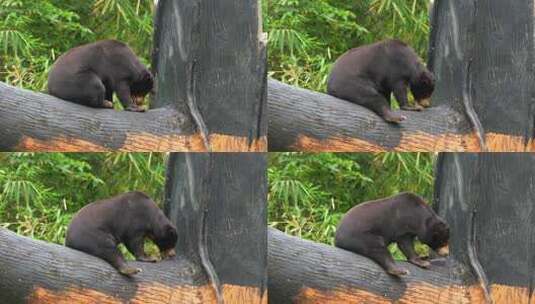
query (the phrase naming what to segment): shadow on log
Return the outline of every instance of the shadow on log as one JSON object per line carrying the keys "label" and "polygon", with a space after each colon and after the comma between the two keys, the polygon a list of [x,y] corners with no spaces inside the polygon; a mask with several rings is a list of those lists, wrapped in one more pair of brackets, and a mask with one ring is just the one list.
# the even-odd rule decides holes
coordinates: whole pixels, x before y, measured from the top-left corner
{"label": "shadow on log", "polygon": [[345,250],[323,244],[316,243],[287,235],[275,229],[268,229],[268,286],[270,303],[392,303],[483,303],[484,299],[479,287],[474,286],[471,274],[452,259],[436,261],[427,271],[408,263],[398,262],[410,271],[410,274],[400,279],[390,276],[372,260]]}

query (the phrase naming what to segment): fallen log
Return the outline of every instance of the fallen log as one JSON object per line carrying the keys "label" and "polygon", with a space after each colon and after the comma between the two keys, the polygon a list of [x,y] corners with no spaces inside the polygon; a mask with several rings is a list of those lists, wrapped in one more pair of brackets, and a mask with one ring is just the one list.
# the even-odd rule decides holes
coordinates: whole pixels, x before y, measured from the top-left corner
{"label": "fallen log", "polygon": [[367,152],[392,151],[479,151],[480,147],[477,137],[472,131],[470,124],[461,113],[448,106],[431,107],[421,112],[401,111],[408,118],[398,125],[386,122],[375,113],[359,105],[321,93],[291,86],[275,80],[268,80],[268,112],[269,126],[268,137],[269,151],[308,151],[323,152],[350,151]]}
{"label": "fallen log", "polygon": [[0,82],[0,98],[2,105],[2,110],[0,114],[0,151],[41,151],[45,152],[62,151],[173,151],[206,150],[202,139],[189,122],[188,118],[171,106],[150,110],[145,113],[140,113],[91,108],[70,102],[48,95],[14,87]]}
{"label": "fallen log", "polygon": [[125,303],[215,303],[215,294],[202,269],[185,259],[175,258],[156,263],[128,262],[143,270],[131,279],[122,275],[105,261],[73,249],[20,236],[6,229],[0,228],[0,293],[3,303]]}
{"label": "fallen log", "polygon": [[409,270],[410,274],[401,278],[390,276],[372,260],[345,250],[287,235],[275,229],[268,229],[268,286],[270,303],[413,303],[481,303],[482,296],[469,271],[452,259],[432,261],[432,266],[427,271],[405,262],[397,262]]}

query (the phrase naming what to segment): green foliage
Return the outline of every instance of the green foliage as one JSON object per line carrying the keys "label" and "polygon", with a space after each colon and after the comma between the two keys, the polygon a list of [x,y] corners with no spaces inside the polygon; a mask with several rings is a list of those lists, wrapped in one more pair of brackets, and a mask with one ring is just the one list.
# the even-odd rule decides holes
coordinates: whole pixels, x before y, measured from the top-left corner
{"label": "green foliage", "polygon": [[0,155],[0,205],[0,225],[23,235],[60,244],[64,243],[65,231],[73,215],[85,205],[93,201],[133,190],[144,191],[158,203],[163,197],[165,169],[164,154],[147,153],[5,153]]}
{"label": "green foliage", "polygon": [[[269,195],[268,199],[269,225],[287,233],[308,239],[333,245],[336,228],[342,216],[351,208],[359,203],[389,196],[405,191],[417,193],[431,203],[433,191],[433,172],[435,160],[433,154],[415,153],[323,153],[319,154],[299,153],[270,153],[268,174],[269,180]],[[392,249],[397,259],[403,255],[393,246]],[[424,247],[418,245],[418,251],[425,251]]]}
{"label": "green foliage", "polygon": [[397,38],[409,43],[425,59],[429,31],[428,18],[429,0],[365,0],[361,1],[347,0],[262,0],[264,13],[264,30],[269,34],[269,75],[286,83],[318,91],[325,91],[327,74],[336,58],[351,48],[389,38]]}
{"label": "green foliage", "polygon": [[[407,42],[414,47],[421,56],[425,57],[429,30],[427,10],[429,0],[367,0],[361,1],[341,0],[262,0],[264,29],[269,35],[269,55],[270,75],[284,82],[319,91],[324,91],[328,73],[334,60],[348,49],[387,38],[398,38]],[[2,0],[0,4],[0,80],[18,86],[39,91],[45,91],[48,71],[57,57],[72,47],[102,39],[115,38],[128,43],[146,64],[150,64],[149,55],[152,44],[152,21],[154,9],[153,1],[129,0]]]}
{"label": "green foliage", "polygon": [[129,0],[94,0],[88,1],[66,0],[2,0],[0,4],[0,80],[18,86],[38,91],[45,91],[48,72],[57,57],[69,49],[79,45],[109,38],[118,39],[129,44],[145,63],[149,62],[149,55],[152,44],[152,27],[153,1]]}

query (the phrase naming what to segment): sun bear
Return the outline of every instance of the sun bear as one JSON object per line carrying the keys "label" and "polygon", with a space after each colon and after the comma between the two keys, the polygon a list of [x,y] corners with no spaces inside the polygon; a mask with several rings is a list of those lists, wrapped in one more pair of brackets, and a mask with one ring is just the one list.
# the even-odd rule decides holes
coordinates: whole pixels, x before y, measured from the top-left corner
{"label": "sun bear", "polygon": [[137,261],[146,262],[156,262],[157,258],[146,256],[144,249],[144,240],[146,236],[158,246],[162,259],[176,255],[174,250],[177,240],[177,232],[174,226],[152,200],[144,193],[135,191],[91,203],[81,209],[73,218],[67,230],[65,245],[103,259],[107,261],[122,274],[129,276],[138,273],[141,269],[128,266],[117,246],[122,242],[135,257]]}
{"label": "sun bear", "polygon": [[395,263],[387,247],[391,243],[396,242],[403,253],[407,258],[409,262],[423,268],[429,267],[431,263],[420,258],[416,253],[413,246],[413,242],[416,237],[423,243],[427,245],[439,255],[443,256],[448,255],[449,228],[446,222],[437,215],[425,202],[422,198],[415,194],[406,192],[395,196],[363,203],[351,208],[343,217],[337,229],[335,237],[335,246],[368,257],[376,262],[391,275],[399,276],[408,274],[408,270],[398,267]]}
{"label": "sun bear", "polygon": [[141,112],[145,110],[140,107],[145,97],[154,88],[154,79],[151,73],[138,59],[131,49],[124,43],[114,40],[105,40],[76,47],[70,50],[58,58],[54,64],[48,76],[48,90],[49,94],[69,101],[88,106],[100,108],[113,108],[113,93],[115,93],[126,111],[132,111]]}
{"label": "sun bear", "polygon": [[[399,113],[392,112],[390,105],[390,99],[392,91],[402,110],[415,110],[419,111],[430,106],[429,99],[433,92],[435,80],[433,74],[422,64],[421,60],[411,47],[398,40],[388,40],[351,49],[339,57],[334,64],[328,79],[327,90],[328,94],[363,106],[375,112],[386,121],[394,123],[399,123],[407,118]],[[416,101],[414,106],[409,105],[407,95],[409,87]]]}

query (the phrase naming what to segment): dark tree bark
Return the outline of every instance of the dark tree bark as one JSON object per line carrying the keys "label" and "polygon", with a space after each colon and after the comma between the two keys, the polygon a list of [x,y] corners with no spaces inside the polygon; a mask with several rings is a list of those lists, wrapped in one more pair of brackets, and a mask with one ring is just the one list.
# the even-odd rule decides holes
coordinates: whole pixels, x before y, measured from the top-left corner
{"label": "dark tree bark", "polygon": [[0,114],[0,150],[5,151],[223,151],[266,151],[267,122],[264,118],[266,110],[266,46],[260,22],[259,2],[251,0],[229,1],[192,1],[159,1],[156,10],[153,68],[157,81],[157,93],[149,111],[145,113],[118,112],[108,109],[94,109],[58,99],[48,95],[31,92],[0,83],[0,100],[2,107]]}
{"label": "dark tree bark", "polygon": [[534,60],[533,1],[516,1],[512,3],[499,0],[459,0],[447,1],[437,0],[434,4],[428,66],[436,75],[436,89],[432,97],[434,107],[419,113],[402,113],[409,118],[398,126],[385,123],[375,114],[357,105],[320,94],[282,85],[274,81],[269,82],[269,150],[346,151],[533,151],[535,110],[533,100],[535,93],[533,72]]}
{"label": "dark tree bark", "polygon": [[535,155],[527,153],[500,153],[460,154],[446,153],[439,156],[435,189],[435,207],[449,224],[453,237],[450,246],[453,258],[470,268],[486,291],[487,297],[498,303],[534,303],[533,282],[535,278],[533,267],[535,256],[535,235],[532,230],[535,225],[535,212],[534,208],[535,194]]}
{"label": "dark tree bark", "polygon": [[130,278],[121,275],[103,260],[69,248],[20,236],[5,229],[0,229],[0,297],[3,303],[221,303],[267,303],[266,248],[266,160],[264,155],[258,154],[172,154],[169,161],[165,200],[165,212],[177,227],[179,238],[176,248],[177,254],[175,258],[156,263],[128,262],[142,268],[142,272]]}
{"label": "dark tree bark", "polygon": [[159,1],[155,24],[153,63],[159,87],[156,99],[156,105],[176,104],[179,100],[179,112],[187,113],[193,126],[208,148],[214,151],[266,151],[267,121],[264,117],[266,112],[266,41],[261,25],[260,2],[256,0],[224,1],[213,0],[207,1],[195,0],[193,1]]}
{"label": "dark tree bark", "polygon": [[171,182],[166,186],[166,213],[176,220],[177,230],[182,231],[177,244],[177,253],[203,266],[217,292],[226,300],[239,299],[238,295],[250,295],[249,300],[241,303],[259,303],[261,299],[267,301],[266,287],[267,283],[267,215],[266,210],[267,188],[267,163],[265,154],[249,153],[204,153],[174,154],[170,160],[167,180]]}
{"label": "dark tree bark", "polygon": [[483,1],[469,0],[442,1],[436,1],[429,50],[429,65],[436,75],[437,84],[433,99],[436,105],[447,105],[465,114],[479,136],[482,147],[492,151],[533,151],[534,125],[534,108],[533,97],[535,93],[533,72],[534,58],[534,33],[533,29],[534,17],[534,1],[515,1],[510,3],[498,0],[487,0]]}

